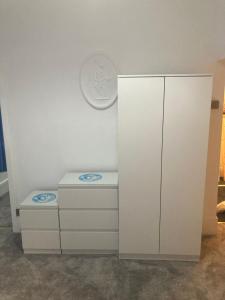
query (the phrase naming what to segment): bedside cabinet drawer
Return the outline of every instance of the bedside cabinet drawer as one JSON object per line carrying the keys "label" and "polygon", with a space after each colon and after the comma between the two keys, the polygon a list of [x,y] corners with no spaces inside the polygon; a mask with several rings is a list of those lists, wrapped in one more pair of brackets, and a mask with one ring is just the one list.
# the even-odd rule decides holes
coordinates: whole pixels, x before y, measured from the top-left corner
{"label": "bedside cabinet drawer", "polygon": [[96,209],[100,208],[111,209],[117,209],[118,207],[118,189],[99,189],[93,188],[83,189],[61,188],[59,190],[59,207],[62,208],[66,208],[83,209],[81,208],[89,209],[87,208],[92,209],[92,208]]}
{"label": "bedside cabinet drawer", "polygon": [[42,230],[22,230],[21,232],[22,236],[22,240],[23,248],[26,249],[40,249],[47,250],[60,249],[60,240],[59,231],[54,231],[46,230],[40,231]]}
{"label": "bedside cabinet drawer", "polygon": [[59,214],[60,216],[60,226],[62,230],[109,230],[114,231],[118,230],[118,210],[60,210]]}
{"label": "bedside cabinet drawer", "polygon": [[50,229],[48,230],[55,229],[59,229],[58,210],[54,209],[45,209],[47,210],[39,209],[32,210],[28,209],[22,210],[24,209],[20,210],[20,221],[22,230],[25,229]]}

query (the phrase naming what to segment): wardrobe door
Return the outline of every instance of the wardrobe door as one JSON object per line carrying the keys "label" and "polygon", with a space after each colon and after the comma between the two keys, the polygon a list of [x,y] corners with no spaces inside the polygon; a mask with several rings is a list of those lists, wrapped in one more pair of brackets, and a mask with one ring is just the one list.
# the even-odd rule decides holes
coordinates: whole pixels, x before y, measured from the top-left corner
{"label": "wardrobe door", "polygon": [[140,77],[134,78],[118,78],[118,85],[119,139],[119,247],[120,257],[138,257],[144,255],[159,253],[159,226],[160,204],[161,159],[162,137],[163,102],[164,90],[164,78],[160,77]]}
{"label": "wardrobe door", "polygon": [[164,116],[162,168],[161,220],[160,225],[160,253],[170,255],[194,256],[195,259],[200,255],[203,207],[205,180],[207,157],[209,125],[210,113],[212,77],[166,77],[165,82],[165,93]]}

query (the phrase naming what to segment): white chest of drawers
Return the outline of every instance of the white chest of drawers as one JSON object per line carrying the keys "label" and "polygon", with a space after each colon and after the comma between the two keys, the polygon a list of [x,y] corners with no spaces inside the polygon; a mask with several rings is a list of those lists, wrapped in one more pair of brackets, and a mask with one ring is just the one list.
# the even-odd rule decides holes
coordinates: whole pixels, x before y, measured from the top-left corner
{"label": "white chest of drawers", "polygon": [[59,211],[61,242],[62,253],[87,253],[102,254],[113,253],[118,251],[118,174],[115,172],[95,172],[95,174],[100,175],[98,180],[92,180],[83,181],[79,179],[81,175],[86,173],[67,173],[62,179],[59,184],[58,192],[59,194]]}
{"label": "white chest of drawers", "polygon": [[49,191],[50,193],[55,195],[56,197],[55,201],[41,203],[33,201],[33,197],[47,192],[39,191],[34,191],[23,201],[20,207],[20,217],[21,227],[22,241],[24,253],[51,253],[60,254],[61,252],[60,246],[59,223],[58,211],[57,196],[57,191]]}

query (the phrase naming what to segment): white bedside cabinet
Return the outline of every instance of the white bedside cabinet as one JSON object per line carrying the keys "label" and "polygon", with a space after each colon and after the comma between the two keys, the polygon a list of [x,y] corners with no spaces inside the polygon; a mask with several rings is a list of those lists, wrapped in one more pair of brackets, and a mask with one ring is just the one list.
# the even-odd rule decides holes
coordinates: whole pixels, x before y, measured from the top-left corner
{"label": "white bedside cabinet", "polygon": [[60,244],[59,226],[58,207],[57,199],[59,194],[55,191],[34,191],[23,201],[20,207],[20,217],[21,227],[22,241],[24,253],[52,253],[59,254],[61,253]]}
{"label": "white bedside cabinet", "polygon": [[62,253],[102,254],[115,253],[118,249],[118,176],[117,172],[81,172],[77,173],[67,173],[60,182],[58,191],[59,195],[59,212],[61,236],[61,243]]}

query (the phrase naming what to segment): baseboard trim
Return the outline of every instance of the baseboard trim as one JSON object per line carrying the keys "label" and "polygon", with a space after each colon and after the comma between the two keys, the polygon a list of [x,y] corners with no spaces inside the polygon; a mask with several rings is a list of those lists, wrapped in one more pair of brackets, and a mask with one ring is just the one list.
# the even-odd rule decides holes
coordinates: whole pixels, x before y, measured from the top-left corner
{"label": "baseboard trim", "polygon": [[145,254],[119,254],[119,258],[121,259],[125,259],[144,260],[158,260],[179,261],[189,261],[198,262],[200,258],[200,255],[171,255],[157,254],[153,255]]}
{"label": "baseboard trim", "polygon": [[50,249],[24,249],[24,254],[61,254],[61,250],[56,249],[50,250],[52,249],[48,250]]}
{"label": "baseboard trim", "polygon": [[118,254],[118,251],[116,250],[88,250],[86,249],[82,250],[78,249],[80,250],[74,249],[62,249],[62,254],[69,254],[86,255],[113,255]]}

